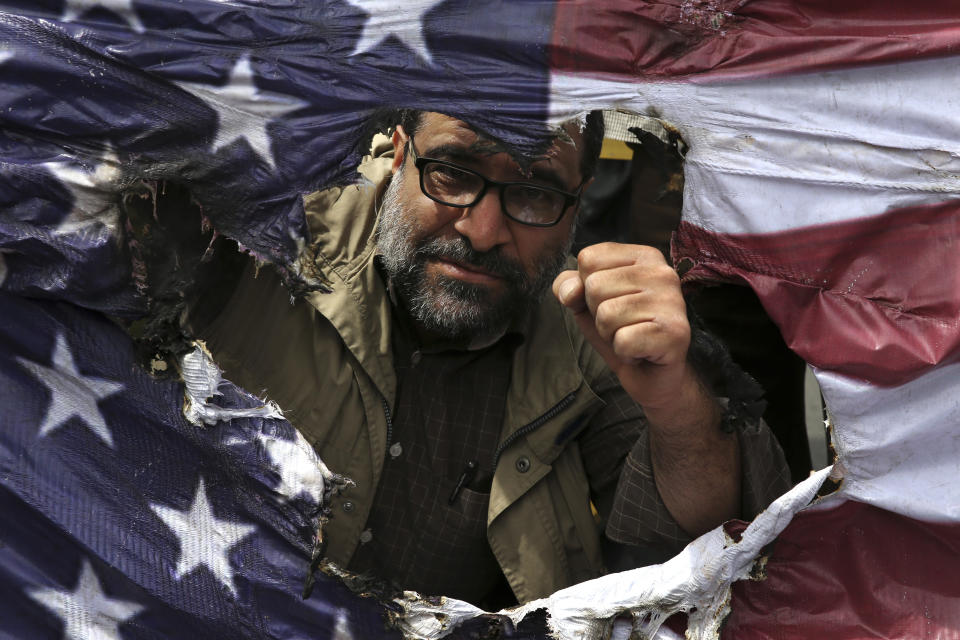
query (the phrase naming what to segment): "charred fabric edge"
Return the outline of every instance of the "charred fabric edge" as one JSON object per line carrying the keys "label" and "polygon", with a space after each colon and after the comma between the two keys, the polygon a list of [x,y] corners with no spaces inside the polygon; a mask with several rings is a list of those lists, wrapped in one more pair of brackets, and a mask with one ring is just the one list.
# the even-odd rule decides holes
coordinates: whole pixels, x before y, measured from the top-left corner
{"label": "charred fabric edge", "polygon": [[[145,369],[160,377],[176,377],[176,363],[192,349],[191,336],[185,334],[181,322],[188,300],[199,295],[221,297],[233,289],[226,281],[230,274],[240,272],[247,253],[239,243],[229,246],[230,240],[217,232],[212,221],[187,187],[177,182],[141,182],[139,187],[123,191],[121,203],[123,239],[130,254],[134,283],[147,300],[147,312],[142,317],[124,323],[134,339],[138,360]],[[294,297],[313,291],[325,291],[325,283],[313,264],[312,251],[304,250],[296,264],[276,265],[285,285]]]}
{"label": "charred fabric edge", "polygon": [[[739,541],[734,541],[721,526],[712,530],[689,544],[681,553],[664,563],[608,575],[563,589],[547,597],[493,614],[508,617],[514,626],[531,613],[542,610],[547,611],[550,636],[557,640],[598,640],[609,637],[612,620],[623,613],[632,617],[632,637],[654,638],[667,618],[674,613],[686,612],[688,616],[687,638],[699,640],[717,640],[730,608],[731,585],[738,580],[747,579],[758,571],[756,562],[765,563],[764,549],[782,532],[796,513],[809,505],[832,469],[828,467],[815,473],[775,501],[746,527]],[[401,620],[405,640],[439,640],[448,636],[461,625],[487,613],[468,603],[445,598],[439,602],[407,593],[396,601],[405,610]]]}
{"label": "charred fabric edge", "polygon": [[195,341],[191,351],[183,355],[180,362],[180,368],[185,387],[184,416],[192,424],[196,426],[206,425],[211,426],[220,422],[240,418],[285,419],[279,406],[274,401],[266,401],[260,406],[236,408],[222,407],[211,402],[214,397],[222,395],[218,389],[222,379],[222,372],[213,361],[212,357],[203,344]]}
{"label": "charred fabric edge", "polygon": [[[212,425],[237,418],[286,419],[279,407],[274,401],[267,401],[247,407],[225,407],[212,403],[214,398],[223,394],[218,390],[223,380],[221,371],[202,342],[196,340],[192,345],[192,350],[180,359],[180,368],[184,383],[184,398],[183,415],[194,426]],[[324,528],[331,515],[331,499],[346,487],[355,485],[353,481],[346,477],[331,471],[297,430],[298,445],[312,469],[319,472],[321,481],[320,499],[315,510],[311,515],[313,533],[313,545],[301,595],[305,599],[309,597],[315,584],[315,572],[321,562],[325,546]]]}
{"label": "charred fabric edge", "polygon": [[[134,283],[147,300],[147,313],[137,320],[124,322],[134,339],[139,360],[144,368],[161,377],[174,375],[176,362],[190,350],[190,336],[184,334],[180,322],[188,298],[200,292],[217,295],[200,271],[211,272],[213,264],[230,262],[223,254],[224,238],[233,239],[229,233],[222,234],[217,230],[215,211],[220,203],[203,203],[183,183],[161,177],[146,178],[121,193],[123,240],[130,254]],[[314,291],[328,292],[328,283],[317,267],[309,236],[298,240],[300,247],[299,258],[292,263],[276,262],[266,255],[253,255],[261,263],[271,262],[277,269],[286,287],[296,299]],[[492,131],[478,125],[477,131],[510,153],[522,166],[531,164],[545,153],[554,139],[564,131],[543,125],[542,130],[535,127],[520,134],[514,131]],[[356,160],[367,150],[374,134],[390,130],[409,109],[385,108],[373,111],[358,133],[357,142],[345,159],[351,169],[341,166],[334,183],[355,181]],[[239,253],[253,253],[238,243]]]}
{"label": "charred fabric edge", "polygon": [[715,397],[727,399],[727,405],[721,421],[721,428],[728,433],[733,432],[738,425],[757,428],[767,403],[763,398],[764,390],[760,384],[740,367],[733,359],[728,349],[719,339],[704,328],[702,320],[688,307],[688,316],[691,328],[691,341],[687,356],[688,360],[709,390]]}
{"label": "charred fabric edge", "polygon": [[[142,318],[123,322],[134,338],[138,359],[145,369],[161,377],[174,377],[177,362],[190,348],[191,336],[185,334],[180,323],[188,299],[199,293],[217,295],[216,282],[209,280],[218,268],[231,269],[239,268],[237,263],[230,264],[232,257],[251,252],[237,242],[237,251],[228,250],[224,245],[231,236],[219,232],[214,218],[206,209],[213,210],[215,204],[198,201],[193,192],[182,182],[158,178],[141,180],[138,186],[129,187],[121,193],[123,241],[130,255],[134,283],[146,299],[147,311]],[[298,298],[315,291],[328,292],[326,280],[317,268],[309,238],[302,238],[299,259],[290,264],[273,262],[269,256],[253,255],[261,263],[272,262],[293,297]],[[525,139],[512,142],[478,127],[478,132],[501,146],[521,164],[530,164],[545,152],[560,131],[544,127],[542,131],[529,131]],[[404,110],[392,108],[378,110],[366,121],[357,138],[357,143],[347,158],[352,160],[367,150],[374,133],[387,131],[398,122]],[[340,176],[356,175],[347,170],[340,170]]]}

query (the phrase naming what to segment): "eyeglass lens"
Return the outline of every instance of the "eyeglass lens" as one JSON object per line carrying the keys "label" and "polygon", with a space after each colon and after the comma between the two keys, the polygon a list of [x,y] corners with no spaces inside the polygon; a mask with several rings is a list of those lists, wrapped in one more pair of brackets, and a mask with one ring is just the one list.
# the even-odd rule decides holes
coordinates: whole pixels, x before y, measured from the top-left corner
{"label": "eyeglass lens", "polygon": [[[484,179],[477,174],[444,164],[429,162],[422,167],[423,186],[428,195],[449,205],[468,206],[474,203],[484,186]],[[504,187],[502,191],[503,205],[508,215],[522,222],[529,222],[537,224],[554,223],[564,211],[566,199],[563,195],[527,184],[512,184]]]}

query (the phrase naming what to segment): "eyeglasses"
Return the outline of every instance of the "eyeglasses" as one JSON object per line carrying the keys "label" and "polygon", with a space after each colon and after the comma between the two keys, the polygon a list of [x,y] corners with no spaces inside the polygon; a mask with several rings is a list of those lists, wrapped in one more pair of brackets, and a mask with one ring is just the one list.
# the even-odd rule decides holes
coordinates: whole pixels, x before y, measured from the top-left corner
{"label": "eyeglasses", "polygon": [[555,188],[524,182],[503,182],[492,180],[475,171],[447,161],[420,157],[410,135],[408,147],[415,166],[419,170],[421,191],[429,198],[443,205],[460,208],[468,208],[480,201],[491,186],[498,187],[502,212],[507,217],[522,224],[539,227],[548,227],[556,225],[569,207],[578,201],[582,187],[582,183],[573,194]]}

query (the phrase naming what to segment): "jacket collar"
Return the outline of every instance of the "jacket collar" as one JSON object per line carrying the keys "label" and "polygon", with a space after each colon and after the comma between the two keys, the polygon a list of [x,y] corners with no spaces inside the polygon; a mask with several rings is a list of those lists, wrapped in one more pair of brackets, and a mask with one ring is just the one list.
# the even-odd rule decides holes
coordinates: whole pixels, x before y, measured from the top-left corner
{"label": "jacket collar", "polygon": [[347,347],[391,406],[395,398],[396,382],[392,361],[390,307],[388,293],[374,265],[375,248],[376,210],[390,177],[393,152],[389,137],[378,135],[374,140],[371,154],[365,157],[358,168],[362,178],[359,183],[343,187],[335,187],[305,196],[304,203],[308,224],[313,238],[312,247],[318,266],[331,283],[331,293],[311,293],[307,301],[334,325]]}

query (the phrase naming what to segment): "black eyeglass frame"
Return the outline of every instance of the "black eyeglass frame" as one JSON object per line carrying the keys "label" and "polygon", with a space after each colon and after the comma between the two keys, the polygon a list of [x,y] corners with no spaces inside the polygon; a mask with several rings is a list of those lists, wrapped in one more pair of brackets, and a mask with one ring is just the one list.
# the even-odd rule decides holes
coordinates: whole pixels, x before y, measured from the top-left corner
{"label": "black eyeglass frame", "polygon": [[[582,190],[582,181],[574,194],[557,188],[523,181],[499,181],[493,180],[474,170],[452,162],[420,156],[414,146],[413,136],[409,135],[407,147],[410,151],[413,162],[418,171],[421,191],[428,198],[443,205],[458,208],[468,208],[473,206],[483,198],[490,186],[498,187],[502,213],[508,218],[522,225],[544,228],[556,226],[562,219],[571,206],[578,203]],[[434,163],[450,167],[478,177],[483,181],[482,187],[473,201],[465,204],[457,204],[443,201],[427,192],[424,183],[424,174],[423,167],[429,163]],[[518,219],[507,211],[504,195],[505,188],[510,186],[523,186],[559,194],[564,197],[564,205],[556,220],[548,223],[531,222]]]}

